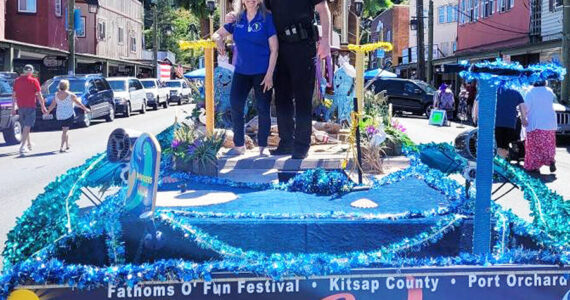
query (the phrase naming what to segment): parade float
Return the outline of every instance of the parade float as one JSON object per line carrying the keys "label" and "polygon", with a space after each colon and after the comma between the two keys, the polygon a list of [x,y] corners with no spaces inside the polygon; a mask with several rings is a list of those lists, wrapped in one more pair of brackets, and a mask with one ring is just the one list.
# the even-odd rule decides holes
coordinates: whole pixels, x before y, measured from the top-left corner
{"label": "parade float", "polygon": [[[213,176],[199,176],[195,170],[215,159],[221,141],[214,129],[213,78],[206,78],[206,129],[201,132],[178,122],[157,136],[118,129],[109,136],[107,152],[95,156],[50,183],[18,220],[15,227],[9,234],[3,254],[4,269],[0,277],[0,299],[23,299],[381,299],[568,299],[569,284],[570,208],[565,199],[519,169],[493,156],[493,123],[497,81],[507,80],[514,85],[525,85],[537,80],[561,80],[566,71],[555,65],[540,65],[528,67],[497,62],[455,66],[463,77],[476,78],[481,82],[481,126],[477,134],[470,133],[460,136],[455,145],[415,145],[408,140],[402,149],[410,161],[410,167],[379,177],[370,177],[363,185],[346,170],[311,169],[281,183],[236,182]],[[351,164],[361,176],[363,161],[359,144],[370,133],[370,144],[379,131],[395,130],[393,125],[382,120],[382,127],[368,122],[361,114],[365,109],[362,72],[357,65],[354,111],[351,116]],[[490,201],[495,170],[524,192],[524,201],[531,203],[531,221],[523,218]],[[105,199],[91,199],[97,205],[81,210],[76,201],[93,189],[107,190]],[[351,46],[361,63],[363,54],[386,44]],[[433,153],[441,153],[453,167],[435,163]],[[455,181],[454,173],[465,173],[470,185]],[[185,46],[214,48],[212,43],[205,41]],[[206,77],[214,72],[212,62],[207,62]],[[180,166],[190,161],[189,169]]]}

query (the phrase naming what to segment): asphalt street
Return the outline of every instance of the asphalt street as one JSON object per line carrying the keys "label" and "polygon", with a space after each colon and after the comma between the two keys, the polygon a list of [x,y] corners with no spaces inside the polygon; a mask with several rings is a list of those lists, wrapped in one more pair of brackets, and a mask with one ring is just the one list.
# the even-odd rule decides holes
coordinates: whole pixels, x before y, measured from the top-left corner
{"label": "asphalt street", "polygon": [[2,207],[0,211],[0,249],[3,249],[7,233],[15,224],[16,218],[22,214],[24,210],[30,206],[31,202],[38,194],[42,192],[44,187],[58,176],[65,173],[68,169],[82,164],[85,160],[98,153],[104,152],[109,134],[116,128],[129,128],[153,134],[157,134],[174,123],[176,114],[180,117],[191,111],[192,105],[185,105],[181,106],[171,106],[167,109],[155,111],[149,110],[145,115],[135,114],[129,118],[116,118],[114,122],[107,123],[102,120],[94,120],[92,125],[88,128],[72,129],[69,136],[71,152],[59,153],[59,149],[61,132],[56,130],[32,132],[33,151],[23,158],[18,153],[19,145],[7,146],[0,136],[0,196]]}
{"label": "asphalt street", "polygon": [[[407,132],[411,139],[417,143],[442,142],[453,142],[460,133],[473,127],[469,126],[465,126],[457,123],[453,123],[448,127],[429,126],[426,117],[421,117],[405,115],[397,119],[407,128]],[[541,168],[541,174],[540,178],[544,181],[549,188],[557,192],[566,199],[570,199],[570,185],[567,184],[570,182],[570,138],[557,138],[557,145],[556,159],[558,171],[554,174],[550,174],[548,167]]]}

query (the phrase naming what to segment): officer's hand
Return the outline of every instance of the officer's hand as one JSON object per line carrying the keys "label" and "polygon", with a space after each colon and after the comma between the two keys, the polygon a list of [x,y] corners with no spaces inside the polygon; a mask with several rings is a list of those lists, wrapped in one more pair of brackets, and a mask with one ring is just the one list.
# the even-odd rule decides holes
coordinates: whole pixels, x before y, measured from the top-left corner
{"label": "officer's hand", "polygon": [[271,90],[273,87],[273,75],[268,73],[269,74],[266,74],[261,84],[259,85],[264,86],[263,91],[264,92]]}
{"label": "officer's hand", "polygon": [[323,40],[321,39],[319,43],[318,50],[318,56],[320,59],[324,59],[329,56],[331,55],[330,44],[331,43],[327,40]]}
{"label": "officer's hand", "polygon": [[234,23],[236,20],[236,16],[234,12],[229,12],[231,13],[226,14],[225,19],[225,23]]}

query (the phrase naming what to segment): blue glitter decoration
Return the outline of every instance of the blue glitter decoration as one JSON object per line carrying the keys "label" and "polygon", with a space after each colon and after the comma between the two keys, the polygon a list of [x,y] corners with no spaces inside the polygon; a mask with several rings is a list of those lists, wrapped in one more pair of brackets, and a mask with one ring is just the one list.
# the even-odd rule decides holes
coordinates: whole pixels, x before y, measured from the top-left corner
{"label": "blue glitter decoration", "polygon": [[[430,168],[420,161],[420,151],[426,147],[441,147],[453,158],[461,161],[447,145],[433,145],[407,148],[403,150],[410,160],[410,167],[372,182],[372,190],[412,177],[419,179],[447,197],[450,202],[450,206],[424,211],[412,211],[399,214],[354,214],[338,212],[319,214],[258,214],[202,213],[185,210],[158,209],[155,217],[182,234],[189,241],[216,252],[224,259],[219,261],[198,262],[179,260],[162,260],[138,265],[125,263],[125,249],[121,236],[122,227],[118,221],[124,207],[125,188],[106,198],[103,204],[80,217],[72,196],[68,202],[73,209],[66,210],[65,201],[55,196],[68,194],[71,186],[93,184],[79,179],[85,176],[85,170],[99,171],[101,155],[88,160],[84,165],[73,169],[46,188],[46,192],[38,197],[20,220],[9,237],[10,249],[5,251],[5,261],[9,262],[0,276],[0,299],[4,299],[16,286],[24,284],[64,284],[80,289],[90,289],[111,284],[133,286],[144,281],[191,280],[199,279],[210,280],[212,272],[248,272],[277,279],[287,276],[318,276],[349,273],[351,269],[363,267],[407,267],[508,264],[569,264],[570,229],[566,226],[570,209],[562,197],[551,191],[539,181],[526,175],[524,171],[496,158],[495,163],[506,170],[507,177],[524,191],[525,197],[531,204],[533,223],[528,223],[493,202],[490,213],[496,221],[493,231],[497,238],[491,254],[477,255],[465,253],[450,257],[409,258],[408,254],[420,251],[425,246],[436,243],[448,232],[458,226],[473,213],[473,201],[466,198],[463,185],[437,170]],[[311,219],[325,218],[348,219],[409,219],[436,216],[441,216],[438,222],[423,232],[372,251],[354,251],[340,255],[325,253],[264,253],[233,247],[196,227],[191,221],[196,218],[270,218]],[[218,178],[202,177],[173,172],[170,158],[162,157],[160,189],[168,189],[174,184],[184,183],[190,186],[197,183],[263,190],[271,189],[333,195],[352,191],[354,186],[344,174],[310,170],[283,184],[263,184],[239,183]],[[54,258],[56,247],[65,245],[80,237],[104,237],[109,265],[104,267],[69,264]],[[510,247],[512,234],[529,237],[545,249],[537,251]],[[170,145],[175,125],[156,136],[164,148]],[[46,233],[45,238],[38,238],[37,232]],[[70,232],[67,224],[69,219],[73,225]],[[170,183],[166,178],[175,179],[176,183]],[[37,244],[30,248],[32,242]]]}

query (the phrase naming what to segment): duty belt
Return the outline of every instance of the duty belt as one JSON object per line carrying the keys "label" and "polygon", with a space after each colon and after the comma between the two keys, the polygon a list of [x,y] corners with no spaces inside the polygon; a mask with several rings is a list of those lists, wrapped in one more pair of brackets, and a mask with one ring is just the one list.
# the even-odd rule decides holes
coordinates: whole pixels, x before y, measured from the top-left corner
{"label": "duty belt", "polygon": [[303,23],[298,23],[287,26],[283,31],[278,33],[279,40],[285,42],[292,43],[304,41],[317,41],[318,37],[318,29],[316,25]]}

